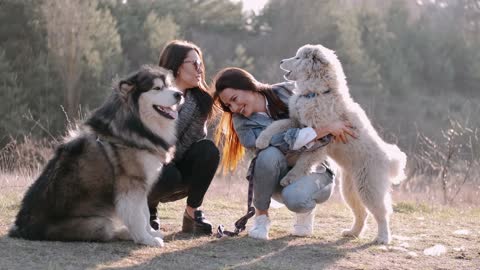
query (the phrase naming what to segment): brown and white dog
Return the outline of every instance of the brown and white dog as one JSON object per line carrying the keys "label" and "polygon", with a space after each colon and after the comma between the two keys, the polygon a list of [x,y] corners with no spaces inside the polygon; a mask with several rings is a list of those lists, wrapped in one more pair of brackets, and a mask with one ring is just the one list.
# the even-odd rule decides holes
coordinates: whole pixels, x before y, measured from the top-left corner
{"label": "brown and white dog", "polygon": [[145,66],[124,80],[120,81],[107,101],[93,113],[91,117],[56,149],[56,153],[26,193],[14,225],[8,235],[33,240],[76,241],[108,241],[132,239],[135,243],[153,246],[163,246],[162,234],[150,228],[147,195],[152,185],[157,178],[163,165],[172,158],[176,138],[175,134],[177,107],[182,100],[182,93],[172,85],[173,79],[171,72],[159,67],[149,67]]}

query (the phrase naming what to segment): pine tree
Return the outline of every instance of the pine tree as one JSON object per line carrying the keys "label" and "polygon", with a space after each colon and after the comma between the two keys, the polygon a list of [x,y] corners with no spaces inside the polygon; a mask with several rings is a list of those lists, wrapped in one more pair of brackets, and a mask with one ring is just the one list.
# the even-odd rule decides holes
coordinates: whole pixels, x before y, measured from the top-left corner
{"label": "pine tree", "polygon": [[18,128],[23,113],[27,111],[28,108],[27,95],[18,84],[17,80],[18,78],[16,73],[12,69],[5,56],[5,51],[0,50],[0,115],[3,115],[0,118],[0,146],[3,145],[8,141],[10,136],[16,137],[17,135],[22,134],[25,130]]}
{"label": "pine tree", "polygon": [[144,23],[143,28],[147,36],[147,43],[149,54],[147,63],[152,63],[157,64],[161,49],[171,40],[177,38],[179,29],[178,25],[176,24],[171,15],[167,15],[159,19],[155,12],[151,11],[148,15]]}
{"label": "pine tree", "polygon": [[52,58],[58,73],[62,79],[65,91],[64,100],[65,109],[68,117],[76,119],[82,94],[82,89],[80,81],[84,73],[89,72],[96,74],[101,74],[109,59],[121,53],[120,39],[116,30],[116,22],[111,16],[109,11],[98,9],[96,0],[86,1],[64,0],[66,1],[46,0],[42,6],[42,12],[46,25],[49,54]]}

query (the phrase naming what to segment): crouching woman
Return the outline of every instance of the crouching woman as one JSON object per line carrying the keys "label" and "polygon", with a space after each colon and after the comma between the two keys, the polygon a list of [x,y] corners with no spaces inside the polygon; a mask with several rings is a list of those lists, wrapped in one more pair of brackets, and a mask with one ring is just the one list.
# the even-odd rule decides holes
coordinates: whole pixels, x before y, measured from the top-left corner
{"label": "crouching woman", "polygon": [[275,120],[288,118],[288,99],[292,95],[293,83],[289,82],[273,85],[264,84],[259,82],[247,71],[237,68],[226,68],[216,75],[213,83],[214,93],[214,101],[222,108],[223,112],[217,131],[216,142],[223,145],[223,155],[222,164],[223,168],[233,170],[244,153],[244,148],[250,149],[257,152],[255,161],[250,168],[249,173],[253,174],[253,203],[256,209],[256,214],[253,224],[248,233],[251,238],[268,239],[270,226],[269,209],[272,198],[286,205],[287,208],[296,214],[296,221],[294,225],[292,234],[298,236],[310,236],[313,232],[313,225],[316,205],[324,202],[330,198],[334,188],[334,173],[326,162],[320,165],[311,173],[302,177],[293,183],[285,187],[280,186],[280,181],[293,166],[300,153],[321,147],[333,140],[346,142],[348,135],[354,136],[348,123],[340,122],[315,129],[311,127],[290,129],[273,137],[268,147],[260,151],[254,148],[256,139],[263,130]]}

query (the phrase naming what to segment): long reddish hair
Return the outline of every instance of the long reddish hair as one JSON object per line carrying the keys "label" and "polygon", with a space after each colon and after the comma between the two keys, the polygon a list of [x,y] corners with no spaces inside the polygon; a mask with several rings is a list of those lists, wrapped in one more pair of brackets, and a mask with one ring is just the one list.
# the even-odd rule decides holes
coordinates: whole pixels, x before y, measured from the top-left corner
{"label": "long reddish hair", "polygon": [[288,107],[274,94],[272,85],[260,83],[249,73],[243,69],[230,67],[222,70],[215,76],[212,87],[214,91],[213,97],[215,105],[223,110],[223,112],[215,132],[215,142],[217,146],[222,147],[222,157],[221,166],[224,171],[232,171],[237,167],[238,163],[242,158],[245,152],[244,148],[241,144],[237,134],[234,129],[233,120],[233,114],[228,107],[223,104],[219,96],[224,89],[229,88],[245,91],[249,91],[259,93],[266,97],[269,105],[269,112],[273,119],[278,119],[279,115],[283,113],[288,113]]}

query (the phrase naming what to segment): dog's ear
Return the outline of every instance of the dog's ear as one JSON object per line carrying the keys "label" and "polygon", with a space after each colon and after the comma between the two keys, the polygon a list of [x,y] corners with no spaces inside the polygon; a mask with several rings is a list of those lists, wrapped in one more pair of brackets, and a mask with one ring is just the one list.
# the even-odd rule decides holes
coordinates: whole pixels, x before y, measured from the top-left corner
{"label": "dog's ear", "polygon": [[131,81],[127,80],[123,80],[119,82],[118,89],[120,93],[121,96],[127,96],[129,92],[133,90],[135,86]]}
{"label": "dog's ear", "polygon": [[318,52],[314,52],[313,51],[311,60],[312,66],[312,68],[311,66],[313,72],[319,74],[320,71],[322,70],[326,63],[325,63],[320,55],[318,55]]}
{"label": "dog's ear", "polygon": [[320,46],[317,46],[312,52],[312,57],[314,62],[317,62],[324,65],[328,63],[323,59],[325,59],[325,55],[324,57],[322,50]]}
{"label": "dog's ear", "polygon": [[166,69],[165,72],[166,72],[165,81],[166,85],[170,86],[175,84],[175,78],[173,74],[173,71],[169,69]]}
{"label": "dog's ear", "polygon": [[136,85],[138,85],[138,80],[139,72],[135,72],[135,73],[131,75],[126,79],[120,81],[118,85],[118,89],[120,93],[120,95],[125,96],[131,91],[135,88]]}

